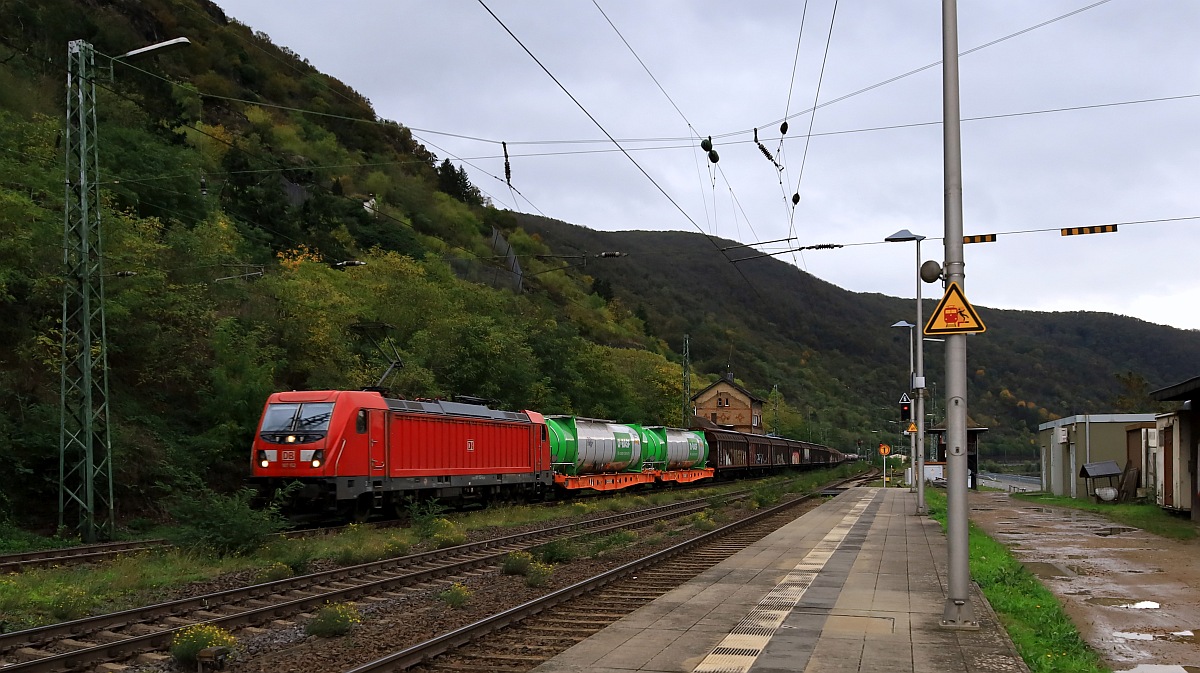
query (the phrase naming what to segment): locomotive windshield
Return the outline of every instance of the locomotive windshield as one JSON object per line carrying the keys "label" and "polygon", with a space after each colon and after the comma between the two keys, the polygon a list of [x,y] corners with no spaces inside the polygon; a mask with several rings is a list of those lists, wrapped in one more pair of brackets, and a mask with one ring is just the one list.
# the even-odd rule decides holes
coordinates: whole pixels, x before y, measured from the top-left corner
{"label": "locomotive windshield", "polygon": [[322,432],[328,429],[334,403],[326,402],[320,403],[279,403],[269,405],[264,416],[260,432]]}

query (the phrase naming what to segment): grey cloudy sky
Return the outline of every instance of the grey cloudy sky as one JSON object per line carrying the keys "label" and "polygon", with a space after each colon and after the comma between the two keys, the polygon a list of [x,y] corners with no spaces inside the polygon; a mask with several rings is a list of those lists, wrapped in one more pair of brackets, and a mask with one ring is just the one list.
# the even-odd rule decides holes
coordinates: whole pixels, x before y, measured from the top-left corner
{"label": "grey cloudy sky", "polygon": [[[399,0],[216,0],[227,13],[367,96],[381,117],[405,124],[437,156],[463,162],[474,182],[499,205],[603,230],[661,229],[699,231],[749,244],[794,236],[793,245],[874,243],[904,227],[927,237],[921,257],[942,260],[941,66],[882,83],[941,60],[941,3],[934,0],[594,0]],[[995,243],[966,245],[966,296],[978,307],[1054,311],[1099,310],[1189,329],[1200,329],[1200,219],[1122,225],[1117,233],[1061,238],[1057,228],[1200,216],[1200,39],[1200,1],[1183,0],[959,0],[959,52],[1028,30],[963,56],[960,61],[965,233],[1001,235]],[[913,297],[916,256],[911,244],[879,244],[779,255],[780,259],[848,290]],[[715,172],[699,150],[699,138],[712,135],[720,160]],[[500,140],[508,143],[515,193],[505,185]],[[782,171],[761,155],[751,139],[755,128]],[[782,150],[778,122],[791,116]],[[607,140],[604,130],[619,141],[636,163]],[[789,200],[799,185],[800,203],[793,211]],[[926,285],[925,297],[940,295],[939,287]],[[882,316],[882,328],[905,316]]]}

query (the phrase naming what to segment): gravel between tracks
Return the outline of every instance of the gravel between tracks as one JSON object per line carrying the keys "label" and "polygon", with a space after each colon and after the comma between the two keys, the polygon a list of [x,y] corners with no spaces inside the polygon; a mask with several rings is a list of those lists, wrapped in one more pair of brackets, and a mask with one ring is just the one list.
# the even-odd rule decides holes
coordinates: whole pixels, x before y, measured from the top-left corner
{"label": "gravel between tracks", "polygon": [[[371,597],[357,603],[363,619],[347,636],[328,638],[304,635],[304,616],[264,626],[262,631],[251,629],[234,632],[239,641],[237,658],[226,670],[236,673],[308,673],[312,671],[342,671],[373,660],[562,588],[651,553],[683,542],[704,532],[682,521],[661,532],[648,528],[641,529],[636,544],[608,551],[595,558],[581,558],[556,566],[546,586],[535,589],[525,586],[524,577],[504,575],[496,568],[481,569],[446,581],[435,588],[401,590],[391,597]],[[437,597],[454,580],[471,589],[471,597],[463,608],[453,609]],[[180,590],[180,597],[249,583],[241,574],[205,582],[203,592],[190,585]],[[720,515],[721,526],[754,513],[739,504],[727,506]],[[169,665],[131,666],[126,673],[151,673],[180,670]],[[807,504],[796,511],[797,516],[807,509]]]}
{"label": "gravel between tracks", "polygon": [[[341,672],[484,618],[503,609],[516,606],[683,541],[704,533],[686,518],[658,531],[648,527],[637,530],[637,540],[632,545],[607,551],[594,558],[580,558],[556,566],[545,587],[527,588],[523,576],[503,575],[496,566],[441,581],[435,588],[399,590],[389,596],[370,597],[357,603],[363,622],[345,637],[323,638],[305,635],[305,614],[258,628],[237,631],[239,654],[225,670],[234,673],[306,673],[314,671]],[[253,573],[242,572],[188,585],[170,593],[169,599],[203,594],[253,583]],[[437,597],[452,581],[468,585],[471,594],[466,606],[453,609]],[[740,503],[727,505],[719,517],[721,526],[754,513]],[[178,672],[181,668],[167,664],[131,666],[126,673]],[[497,531],[475,531],[471,537],[488,537]],[[505,529],[505,534],[518,531]]]}

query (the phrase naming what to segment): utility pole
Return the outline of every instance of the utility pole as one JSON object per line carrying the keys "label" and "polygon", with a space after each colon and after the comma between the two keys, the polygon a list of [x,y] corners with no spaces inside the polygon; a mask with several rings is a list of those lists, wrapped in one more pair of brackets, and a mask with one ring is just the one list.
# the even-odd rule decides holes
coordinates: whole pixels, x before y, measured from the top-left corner
{"label": "utility pole", "polygon": [[103,267],[98,169],[94,50],[89,42],[78,40],[69,43],[66,109],[66,155],[63,304],[62,310],[59,501],[59,527],[70,526],[88,543],[111,534],[113,526],[113,485],[109,420],[107,346],[104,307]]}
{"label": "utility pole", "polygon": [[773,433],[777,435],[779,434],[778,427],[779,396],[778,388],[778,384],[774,384],[773,389]]}
{"label": "utility pole", "polygon": [[691,397],[690,370],[690,348],[689,335],[685,333],[684,338],[683,365],[682,372],[683,382],[681,427],[685,428],[690,427],[691,408],[690,401]]}
{"label": "utility pole", "polygon": [[[967,461],[967,438],[966,333],[948,334],[946,345],[946,395],[948,594],[941,623],[943,627],[954,629],[979,629],[969,596],[970,576],[968,560]],[[957,21],[956,0],[943,0],[943,85],[945,281],[964,286],[962,186]]]}
{"label": "utility pole", "polygon": [[[93,46],[82,39],[68,42],[68,70],[66,103],[64,259],[61,356],[59,503],[58,527],[71,526],[83,540],[90,543],[113,534],[114,510],[106,329],[103,274],[103,250],[101,229],[95,81],[98,77]],[[139,48],[111,59],[113,63],[191,44],[187,38],[181,37]]]}

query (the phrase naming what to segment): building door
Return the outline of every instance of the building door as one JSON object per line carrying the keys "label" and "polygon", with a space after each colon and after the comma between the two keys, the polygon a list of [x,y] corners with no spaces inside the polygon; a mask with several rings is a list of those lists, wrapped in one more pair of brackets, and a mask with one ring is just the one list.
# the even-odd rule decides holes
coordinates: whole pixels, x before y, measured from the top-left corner
{"label": "building door", "polygon": [[1144,469],[1141,461],[1142,449],[1142,438],[1144,434],[1144,429],[1127,429],[1126,446],[1127,461],[1125,466],[1126,472],[1130,469],[1138,469],[1138,480],[1136,485],[1140,487],[1143,483]]}
{"label": "building door", "polygon": [[368,462],[369,474],[373,477],[386,475],[386,436],[385,429],[386,411],[373,409],[368,411]]}
{"label": "building door", "polygon": [[1174,465],[1175,459],[1173,426],[1169,425],[1164,427],[1160,435],[1160,450],[1163,460],[1163,507],[1174,507]]}

